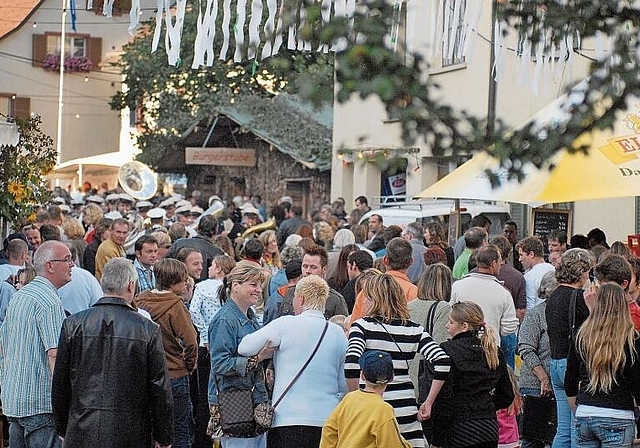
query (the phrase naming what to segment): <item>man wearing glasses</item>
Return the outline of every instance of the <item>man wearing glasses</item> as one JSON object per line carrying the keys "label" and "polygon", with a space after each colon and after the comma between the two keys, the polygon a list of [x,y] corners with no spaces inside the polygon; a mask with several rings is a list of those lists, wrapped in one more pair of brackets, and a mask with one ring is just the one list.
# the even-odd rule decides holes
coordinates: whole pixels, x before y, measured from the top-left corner
{"label": "man wearing glasses", "polygon": [[38,276],[13,296],[9,304],[4,322],[0,329],[0,396],[3,406],[3,410],[9,421],[10,446],[39,447],[45,448],[60,447],[62,443],[56,434],[52,413],[51,395],[52,375],[57,353],[58,339],[65,315],[57,290],[71,280],[71,272],[74,265],[70,252],[66,245],[58,241],[43,242],[34,255],[33,263]]}

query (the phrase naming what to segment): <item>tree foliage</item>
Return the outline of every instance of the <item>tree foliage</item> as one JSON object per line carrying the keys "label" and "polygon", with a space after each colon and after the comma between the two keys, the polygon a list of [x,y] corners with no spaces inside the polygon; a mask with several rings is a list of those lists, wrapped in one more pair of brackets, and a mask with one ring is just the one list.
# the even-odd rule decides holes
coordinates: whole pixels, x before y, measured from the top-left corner
{"label": "tree foliage", "polygon": [[[535,42],[543,38],[549,47],[569,35],[585,40],[598,36],[612,40],[612,51],[605,59],[592,61],[588,86],[583,99],[571,107],[568,121],[542,129],[533,124],[511,132],[500,120],[488,124],[486,117],[476,117],[463,110],[457,110],[436,97],[438,86],[426,74],[428,66],[421,54],[407,54],[405,49],[396,52],[387,45],[390,32],[398,23],[393,2],[385,0],[360,0],[352,18],[334,17],[329,24],[322,22],[322,2],[307,0],[292,0],[289,4],[292,24],[298,19],[296,7],[304,3],[307,14],[299,35],[312,43],[313,49],[323,43],[347,42],[346,47],[335,55],[335,73],[337,101],[344,102],[355,96],[362,98],[377,97],[384,103],[388,116],[399,120],[405,145],[411,145],[420,137],[427,143],[434,155],[465,156],[484,149],[500,159],[510,178],[522,179],[524,163],[529,162],[538,167],[550,167],[550,156],[561,150],[586,151],[587,147],[574,143],[582,136],[596,129],[612,128],[616,112],[625,108],[627,95],[640,95],[640,80],[638,76],[638,34],[640,30],[640,9],[630,0],[491,0],[499,18],[510,26],[510,32]],[[145,105],[145,113],[158,125],[154,128],[147,127],[140,141],[142,148],[160,145],[158,138],[165,142],[175,138],[205,109],[243,93],[266,95],[249,63],[239,66],[230,62],[221,63],[212,69],[192,70],[183,69],[190,64],[188,55],[181,67],[168,67],[163,56],[156,54],[149,56],[150,36],[146,35],[138,39],[126,49],[122,65],[132,90],[114,99],[114,107]],[[326,69],[332,64],[306,64],[306,59],[320,57],[318,53],[300,53],[274,57],[261,64],[259,72],[272,76],[279,82],[286,78],[295,78],[296,82],[285,85],[317,103],[334,100]],[[185,25],[183,51],[191,46],[193,30]],[[295,73],[289,73],[302,59],[306,68]],[[238,78],[228,78],[231,72],[237,72]]]}
{"label": "tree foliage", "polygon": [[[150,53],[155,22],[148,22],[133,41],[125,46],[120,60],[117,64],[125,76],[127,90],[116,94],[110,102],[112,108],[118,110],[128,107],[133,111],[137,111],[140,131],[136,141],[142,152],[138,159],[154,167],[182,138],[191,127],[203,120],[210,121],[220,106],[227,106],[239,98],[246,102],[254,98],[270,98],[279,92],[310,91],[309,80],[313,77],[313,87],[332,94],[333,84],[333,54],[287,52],[280,57],[258,62],[250,61],[242,63],[216,60],[213,66],[191,69],[196,31],[197,11],[192,8],[187,10],[185,17],[180,65],[168,66],[163,41],[155,53]],[[303,139],[306,129],[295,129]],[[269,111],[265,108],[262,113],[268,115]]]}
{"label": "tree foliage", "polygon": [[20,119],[16,120],[20,130],[20,138],[17,146],[1,147],[0,152],[0,215],[14,228],[19,228],[28,221],[34,221],[38,204],[44,204],[50,199],[51,195],[46,183],[45,176],[53,171],[56,161],[57,154],[51,137],[43,133],[41,129],[42,120],[38,115],[28,119]]}

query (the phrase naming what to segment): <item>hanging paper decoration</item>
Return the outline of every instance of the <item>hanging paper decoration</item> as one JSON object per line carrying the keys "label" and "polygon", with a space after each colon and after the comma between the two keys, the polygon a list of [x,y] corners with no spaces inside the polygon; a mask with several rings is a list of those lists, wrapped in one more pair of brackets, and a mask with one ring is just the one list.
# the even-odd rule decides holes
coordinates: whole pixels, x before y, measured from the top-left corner
{"label": "hanging paper decoration", "polygon": [[20,137],[19,128],[15,123],[3,121],[0,121],[0,148],[7,146],[17,146]]}
{"label": "hanging paper decoration", "polygon": [[[561,84],[563,78],[573,79],[572,73],[574,66],[574,53],[581,45],[581,36],[579,32],[570,20],[561,28],[548,23],[546,5],[537,0],[523,0],[517,7],[521,9],[531,11],[536,20],[532,20],[524,13],[520,21],[527,20],[528,24],[519,23],[508,25],[498,19],[495,24],[494,48],[496,57],[494,68],[494,75],[496,80],[500,80],[504,75],[506,64],[504,63],[507,40],[516,47],[516,79],[518,83],[528,88],[534,95],[545,94],[547,89],[551,86]],[[598,32],[594,41],[596,58],[600,60],[611,51],[611,39]],[[570,8],[576,7],[564,2],[568,13]],[[514,30],[510,36],[505,30]]]}
{"label": "hanging paper decoration", "polygon": [[[213,50],[216,37],[220,39],[219,59],[227,61],[231,58],[236,62],[267,58],[280,52],[284,43],[289,50],[326,52],[345,50],[347,43],[346,39],[338,39],[330,45],[311,42],[302,38],[301,32],[307,24],[308,6],[320,3],[322,7],[321,16],[323,24],[328,24],[333,17],[352,17],[356,7],[356,0],[305,0],[301,2],[294,0],[198,0],[197,34],[195,39],[193,68],[213,65]],[[151,52],[156,51],[165,24],[165,41],[169,64],[174,65],[179,64],[180,40],[185,10],[186,0],[179,0],[176,5],[171,5],[169,0],[158,0],[157,5],[156,24]],[[139,25],[140,0],[132,0],[129,31],[132,35]],[[103,14],[110,15],[114,0],[105,0]],[[414,2],[418,0],[395,0],[399,2]],[[220,24],[216,25],[220,12],[222,16]],[[222,12],[218,10],[222,1]],[[229,54],[233,47],[233,55]]]}
{"label": "hanging paper decoration", "polygon": [[103,9],[102,14],[106,17],[112,17],[113,6],[115,0],[105,0],[103,4]]}
{"label": "hanging paper decoration", "polygon": [[175,10],[170,9],[169,0],[158,0],[158,13],[156,17],[156,26],[152,43],[152,52],[156,52],[161,33],[163,17],[166,25],[165,42],[165,47],[168,58],[168,64],[175,66],[179,66],[181,62],[180,59],[180,47],[182,31],[184,20],[184,16],[186,9],[186,0],[178,0]]}
{"label": "hanging paper decoration", "polygon": [[433,66],[440,66],[443,62],[437,62],[439,58],[444,62],[468,60],[473,53],[472,49],[475,42],[484,1],[474,0],[426,0],[427,4],[428,30],[431,46],[426,60]]}

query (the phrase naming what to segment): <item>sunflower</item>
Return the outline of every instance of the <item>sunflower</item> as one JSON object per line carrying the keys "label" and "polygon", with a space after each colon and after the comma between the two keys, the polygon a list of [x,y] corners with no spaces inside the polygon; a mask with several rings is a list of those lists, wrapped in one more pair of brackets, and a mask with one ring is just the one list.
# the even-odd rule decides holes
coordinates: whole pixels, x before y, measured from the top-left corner
{"label": "sunflower", "polygon": [[18,201],[23,197],[24,193],[24,188],[22,184],[18,181],[14,181],[9,183],[8,188],[9,193],[14,197],[14,199]]}

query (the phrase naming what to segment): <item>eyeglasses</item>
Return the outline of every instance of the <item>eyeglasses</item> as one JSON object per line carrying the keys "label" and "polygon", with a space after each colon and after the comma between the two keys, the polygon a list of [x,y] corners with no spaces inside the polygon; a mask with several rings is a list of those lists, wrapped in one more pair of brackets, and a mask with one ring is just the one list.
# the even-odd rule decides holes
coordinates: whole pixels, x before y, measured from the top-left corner
{"label": "eyeglasses", "polygon": [[70,265],[74,265],[76,263],[70,258],[67,258],[63,259],[56,259],[48,260],[48,262],[62,262],[66,263]]}

